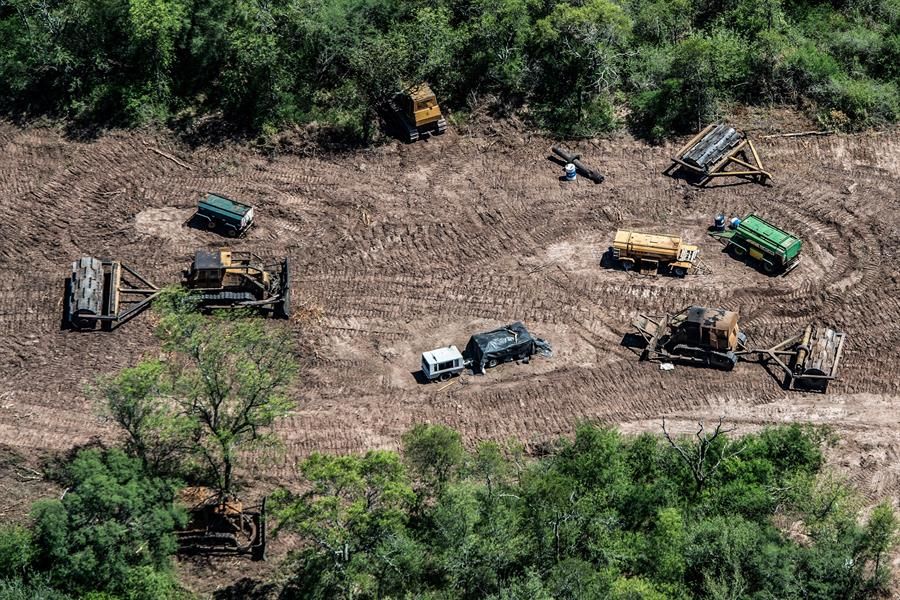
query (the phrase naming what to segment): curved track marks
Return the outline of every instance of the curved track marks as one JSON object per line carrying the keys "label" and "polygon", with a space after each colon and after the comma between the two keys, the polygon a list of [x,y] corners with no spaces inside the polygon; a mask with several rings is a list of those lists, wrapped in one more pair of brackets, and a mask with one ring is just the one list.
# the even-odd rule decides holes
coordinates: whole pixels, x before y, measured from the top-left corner
{"label": "curved track marks", "polygon": [[[269,160],[239,146],[186,149],[170,139],[118,132],[89,143],[68,142],[46,129],[22,130],[0,122],[0,208],[16,215],[15,226],[0,235],[0,259],[8,269],[0,288],[0,371],[8,374],[0,407],[0,444],[60,448],[114,432],[94,416],[83,389],[98,376],[156,352],[150,319],[143,315],[114,334],[80,335],[59,331],[62,283],[72,260],[83,254],[116,257],[161,284],[176,280],[196,248],[229,245],[271,258],[290,255],[298,312],[323,316],[292,323],[304,355],[297,410],[281,427],[286,453],[251,458],[271,474],[288,474],[294,461],[314,450],[351,451],[396,445],[399,435],[415,421],[442,421],[459,428],[469,439],[517,437],[535,446],[571,430],[580,419],[654,424],[664,414],[693,419],[732,413],[749,423],[819,418],[806,402],[795,408],[772,376],[754,364],[741,365],[731,374],[681,367],[668,374],[641,362],[620,344],[633,315],[677,310],[694,303],[738,309],[746,330],[760,343],[777,341],[812,319],[840,327],[850,334],[841,381],[813,403],[853,403],[871,395],[896,397],[900,363],[889,328],[900,320],[900,218],[891,207],[900,190],[900,169],[882,157],[900,150],[898,135],[769,140],[759,150],[776,177],[775,186],[737,185],[698,190],[662,175],[671,149],[647,147],[626,138],[574,146],[608,174],[604,185],[559,183],[560,168],[546,159],[550,143],[540,138],[486,140],[449,135],[415,146],[392,145],[352,154],[315,159],[284,156]],[[412,376],[422,350],[447,343],[464,345],[470,333],[518,319],[555,345],[555,358],[504,366],[483,377],[468,377],[445,389],[417,384]],[[718,210],[740,215],[753,210],[800,234],[806,244],[804,263],[786,278],[772,278],[727,257],[703,230]],[[700,245],[712,274],[679,280],[600,269],[599,259],[614,230],[622,226],[680,233]],[[259,209],[258,225],[243,240],[231,241],[181,227],[181,222],[153,223],[152,214],[181,214],[208,189],[251,200]],[[885,456],[898,454],[900,441],[884,438],[884,427],[840,418],[829,422],[855,440],[864,434],[882,440]],[[877,481],[871,468],[852,467],[876,489],[896,489],[897,477]],[[193,166],[189,171],[151,151],[156,146]]]}

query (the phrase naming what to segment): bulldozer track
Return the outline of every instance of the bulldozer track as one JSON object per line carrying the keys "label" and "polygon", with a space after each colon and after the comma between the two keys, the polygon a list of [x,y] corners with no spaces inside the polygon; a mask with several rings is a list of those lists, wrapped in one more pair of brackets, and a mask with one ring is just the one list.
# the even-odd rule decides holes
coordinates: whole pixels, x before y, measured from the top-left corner
{"label": "bulldozer track", "polygon": [[[0,235],[0,263],[11,266],[0,286],[0,445],[63,450],[96,437],[113,439],[116,429],[99,419],[87,389],[97,378],[158,352],[150,319],[140,316],[111,334],[61,331],[63,281],[73,259],[100,255],[122,261],[161,285],[176,282],[197,248],[247,250],[273,262],[290,255],[294,298],[316,309],[290,323],[302,355],[296,411],[278,427],[284,441],[283,451],[248,455],[249,464],[269,477],[291,476],[296,461],[314,451],[343,452],[396,447],[401,434],[415,422],[442,422],[459,429],[467,441],[518,438],[531,448],[567,434],[583,419],[656,431],[662,416],[693,421],[732,414],[741,428],[788,421],[827,422],[844,437],[834,462],[874,497],[900,490],[900,439],[882,414],[895,412],[900,359],[887,328],[900,320],[900,216],[891,208],[900,188],[900,135],[762,139],[758,150],[776,178],[775,186],[737,185],[699,189],[661,174],[672,150],[622,139],[575,143],[572,149],[607,176],[605,184],[560,182],[561,167],[547,160],[549,140],[504,133],[488,139],[447,134],[423,144],[391,146],[319,158],[261,155],[236,144],[190,149],[163,135],[115,132],[88,143],[67,141],[54,131],[0,123],[0,207],[16,218]],[[666,373],[621,345],[634,316],[678,311],[693,303],[739,310],[743,328],[761,345],[777,342],[812,320],[849,333],[840,375],[826,396],[789,395],[778,378],[757,365],[740,363],[732,374],[681,365]],[[447,344],[464,345],[470,335],[516,320],[553,345],[554,357],[501,365],[482,376],[467,376],[445,390],[415,381],[421,351]],[[801,264],[785,277],[771,277],[728,256],[705,231],[714,213],[761,213],[802,238],[805,245]],[[700,246],[707,273],[681,279],[640,275],[601,266],[601,257],[619,227],[679,235]],[[198,198],[208,190],[247,200],[258,208],[257,226],[235,241],[183,226]],[[191,166],[191,171],[151,151],[155,147]],[[883,399],[884,411],[866,410],[873,398]]]}

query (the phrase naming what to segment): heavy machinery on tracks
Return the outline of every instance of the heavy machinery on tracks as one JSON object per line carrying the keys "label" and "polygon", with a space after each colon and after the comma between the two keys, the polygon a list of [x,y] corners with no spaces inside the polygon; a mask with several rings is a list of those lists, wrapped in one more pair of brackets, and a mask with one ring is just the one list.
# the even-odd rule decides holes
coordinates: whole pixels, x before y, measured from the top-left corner
{"label": "heavy machinery on tracks", "polygon": [[731,371],[738,362],[738,353],[745,348],[747,337],[739,330],[737,313],[720,309],[692,306],[675,315],[663,315],[658,317],[642,315],[633,323],[646,342],[641,358],[645,360],[659,360],[676,361],[718,368]]}
{"label": "heavy machinery on tracks", "polygon": [[828,383],[836,378],[847,334],[830,328],[807,325],[802,331],[769,348],[750,348],[745,334],[739,329],[737,313],[721,309],[692,306],[677,314],[656,316],[641,315],[633,321],[633,325],[643,340],[641,359],[668,362],[676,362],[732,370],[739,360],[754,361],[764,365],[775,364],[785,375],[783,386],[790,390],[826,391]]}
{"label": "heavy machinery on tracks", "polygon": [[435,95],[427,83],[422,83],[394,96],[388,104],[387,111],[392,120],[400,129],[405,141],[412,143],[420,139],[423,134],[443,134],[446,130],[447,124]]}
{"label": "heavy machinery on tracks", "polygon": [[741,259],[748,257],[756,261],[767,274],[779,273],[786,274],[799,265],[802,246],[802,241],[797,237],[783,230],[753,213],[742,219],[734,219],[728,229],[710,231],[710,235],[725,245],[727,250],[734,258]]}
{"label": "heavy machinery on tracks", "polygon": [[233,252],[227,248],[216,251],[198,250],[190,268],[183,273],[182,285],[193,293],[202,309],[251,308],[278,318],[288,318],[290,314],[290,300],[289,267],[287,258],[276,264],[266,264],[260,257],[248,252]]}
{"label": "heavy machinery on tracks", "polygon": [[180,492],[180,501],[188,508],[189,520],[186,527],[176,532],[179,553],[193,555],[248,555],[254,560],[266,560],[266,498],[258,506],[246,506],[238,499],[230,497],[223,499],[213,490],[203,487],[189,487]]}
{"label": "heavy machinery on tracks", "polygon": [[119,262],[91,257],[83,257],[73,262],[71,274],[67,281],[66,308],[66,322],[72,328],[78,330],[94,330],[99,324],[103,330],[111,330],[132,318],[146,308],[161,290],[133,269]]}
{"label": "heavy machinery on tracks", "polygon": [[694,271],[699,260],[700,249],[696,246],[684,243],[681,237],[669,235],[648,234],[625,230],[617,230],[613,244],[609,249],[609,256],[612,262],[626,270],[637,268],[644,274],[657,274],[660,270],[681,278]]}
{"label": "heavy machinery on tracks", "polygon": [[[198,250],[190,268],[183,273],[182,285],[192,293],[201,309],[249,308],[257,310],[263,314],[285,319],[290,317],[290,287],[288,258],[270,265],[254,254],[222,249],[217,251]],[[100,323],[102,329],[111,330],[143,311],[162,290],[132,268],[120,262],[92,257],[83,257],[73,262],[71,274],[66,283],[65,325],[77,330],[95,330]]]}

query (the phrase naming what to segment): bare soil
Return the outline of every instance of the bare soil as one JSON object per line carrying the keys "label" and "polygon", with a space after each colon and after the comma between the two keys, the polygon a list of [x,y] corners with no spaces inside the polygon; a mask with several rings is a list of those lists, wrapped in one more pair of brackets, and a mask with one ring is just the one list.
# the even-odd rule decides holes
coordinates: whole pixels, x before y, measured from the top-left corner
{"label": "bare soil", "polygon": [[[396,448],[401,434],[417,421],[442,422],[460,430],[468,442],[515,438],[534,448],[573,429],[582,420],[616,424],[626,431],[659,431],[662,417],[681,430],[722,415],[748,431],[768,423],[805,422],[828,424],[842,437],[831,462],[870,498],[897,498],[900,491],[900,358],[896,341],[900,332],[900,133],[764,139],[760,130],[755,144],[776,182],[771,186],[730,182],[703,190],[664,175],[673,146],[651,147],[627,137],[569,144],[608,176],[604,184],[560,182],[561,168],[547,158],[552,141],[508,128],[463,136],[455,132],[410,146],[397,143],[341,155],[267,157],[239,144],[190,148],[161,133],[110,133],[90,143],[68,141],[58,131],[0,123],[0,340],[0,445],[25,461],[96,440],[114,440],[116,430],[99,416],[87,388],[98,378],[158,352],[149,312],[111,333],[62,331],[63,286],[72,262],[84,254],[119,259],[160,285],[176,281],[197,248],[231,247],[291,261],[295,317],[291,324],[302,352],[302,374],[295,391],[297,410],[279,426],[284,449],[251,457],[245,476],[260,490],[297,482],[295,463],[311,452],[357,452],[373,448]],[[642,361],[621,342],[636,314],[678,311],[691,303],[738,310],[744,330],[760,344],[780,341],[813,320],[848,332],[841,377],[824,396],[783,391],[778,377],[755,364],[741,364],[731,373],[679,366],[669,373]],[[449,386],[419,384],[414,377],[421,351],[452,343],[462,348],[471,334],[518,320],[554,345],[554,357],[504,365],[483,376],[465,376]],[[770,277],[725,255],[705,230],[716,212],[741,215],[754,211],[804,239],[804,262],[786,277]],[[636,275],[601,267],[600,259],[619,227],[678,234],[699,245],[710,273],[680,279]],[[185,226],[200,196],[214,190],[256,205],[258,226],[235,242]],[[15,501],[49,493],[43,485],[18,486]],[[0,520],[22,518],[28,509],[25,501],[0,513]],[[190,170],[155,153],[153,147],[178,157]],[[15,488],[16,473],[8,470],[0,483]]]}

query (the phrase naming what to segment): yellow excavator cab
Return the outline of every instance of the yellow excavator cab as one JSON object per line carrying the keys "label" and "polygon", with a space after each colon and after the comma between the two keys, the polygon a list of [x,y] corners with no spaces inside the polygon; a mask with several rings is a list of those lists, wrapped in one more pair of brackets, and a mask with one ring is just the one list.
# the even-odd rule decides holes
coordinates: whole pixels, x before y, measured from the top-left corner
{"label": "yellow excavator cab", "polygon": [[446,121],[443,116],[435,94],[427,83],[421,83],[396,96],[391,107],[392,112],[403,129],[407,141],[413,142],[419,139],[420,133],[426,132],[440,134],[446,130]]}
{"label": "yellow excavator cab", "polygon": [[440,108],[437,102],[435,94],[427,84],[421,84],[411,90],[409,94],[412,110],[409,116],[417,128],[436,122],[442,117]]}
{"label": "yellow excavator cab", "polygon": [[182,285],[191,291],[202,307],[212,309],[238,307],[253,307],[279,318],[288,318],[290,289],[288,260],[284,260],[277,264],[267,264],[259,257],[247,252],[233,252],[227,248],[212,251],[198,250],[189,270],[184,271]]}

